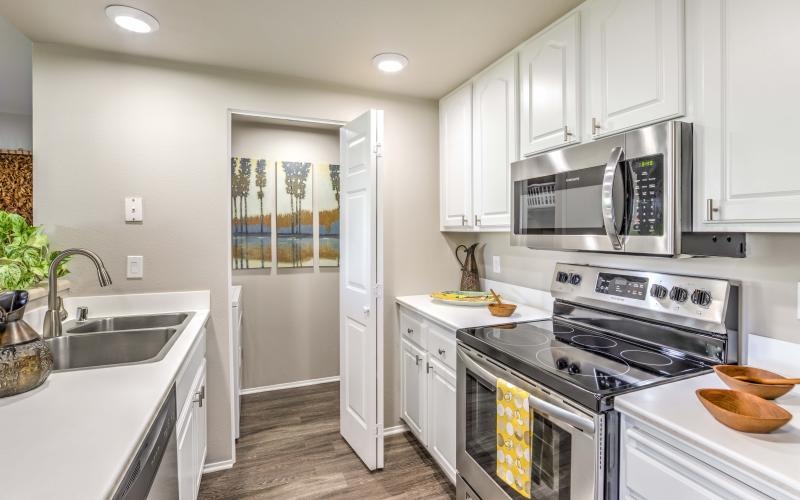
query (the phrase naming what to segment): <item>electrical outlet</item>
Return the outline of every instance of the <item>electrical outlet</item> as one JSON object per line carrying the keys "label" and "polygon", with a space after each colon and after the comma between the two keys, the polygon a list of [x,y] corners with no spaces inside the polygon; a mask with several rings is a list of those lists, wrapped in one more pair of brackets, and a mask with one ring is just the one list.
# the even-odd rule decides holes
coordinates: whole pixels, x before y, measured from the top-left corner
{"label": "electrical outlet", "polygon": [[125,198],[125,222],[143,222],[143,206],[141,197],[132,196]]}
{"label": "electrical outlet", "polygon": [[501,273],[501,260],[500,256],[493,256],[492,259],[492,267],[493,273]]}
{"label": "electrical outlet", "polygon": [[126,265],[127,273],[127,278],[132,279],[139,279],[143,278],[143,256],[127,256],[127,267]]}

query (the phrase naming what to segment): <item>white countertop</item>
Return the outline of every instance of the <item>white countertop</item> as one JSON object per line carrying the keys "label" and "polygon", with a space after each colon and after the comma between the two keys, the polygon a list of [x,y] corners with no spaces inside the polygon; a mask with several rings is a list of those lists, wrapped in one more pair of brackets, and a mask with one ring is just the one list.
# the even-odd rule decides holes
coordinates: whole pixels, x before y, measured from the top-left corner
{"label": "white countertop", "polygon": [[[716,421],[704,408],[695,395],[695,390],[702,388],[728,388],[714,373],[638,391],[615,398],[615,404],[617,410],[644,422],[716,458],[733,468],[754,476],[790,497],[800,497],[800,386],[775,402],[793,414],[793,418],[786,426],[770,434],[754,434],[738,432]],[[776,371],[785,376],[800,376],[800,370],[795,361],[792,369],[777,369],[774,365],[782,365],[781,361],[751,358],[749,364]],[[750,343],[752,354],[767,351],[762,348],[753,349],[753,341],[764,342],[763,338],[753,338]],[[783,352],[799,349],[800,345],[783,345]],[[767,339],[768,343],[773,344],[778,341]]]}
{"label": "white countertop", "polygon": [[396,297],[396,302],[412,309],[431,320],[451,329],[455,329],[502,324],[514,322],[545,320],[551,318],[551,312],[519,303],[513,315],[504,318],[491,315],[486,306],[463,306],[446,304],[432,299],[428,294]]}
{"label": "white countertop", "polygon": [[[194,311],[194,316],[163,359],[157,362],[132,365],[52,373],[42,386],[26,393],[0,400],[0,427],[2,434],[0,445],[0,498],[101,500],[110,496],[119,478],[123,474],[183,362],[209,315],[209,291],[152,294],[65,298],[65,309],[73,312],[78,305],[88,305],[91,317],[127,314]],[[40,310],[25,317],[36,328]]]}

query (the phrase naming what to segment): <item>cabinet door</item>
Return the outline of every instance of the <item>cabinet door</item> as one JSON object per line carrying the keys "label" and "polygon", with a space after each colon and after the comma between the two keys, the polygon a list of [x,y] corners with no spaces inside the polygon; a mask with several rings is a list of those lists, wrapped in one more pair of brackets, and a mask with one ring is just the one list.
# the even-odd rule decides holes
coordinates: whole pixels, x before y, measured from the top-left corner
{"label": "cabinet door", "polygon": [[425,443],[425,416],[426,366],[427,358],[424,351],[402,338],[401,343],[401,411],[403,419],[410,429],[421,442]]}
{"label": "cabinet door", "polygon": [[580,37],[579,12],[574,12],[523,45],[519,51],[520,79],[520,150],[522,157],[580,141],[578,109],[579,96],[578,75]]}
{"label": "cabinet door", "polygon": [[456,428],[457,420],[456,411],[457,407],[456,396],[456,378],[454,373],[437,360],[430,358],[429,363],[428,416],[428,449],[452,482],[455,482],[456,470]]}
{"label": "cabinet door", "polygon": [[178,472],[179,494],[180,500],[194,500],[196,497],[196,486],[198,479],[198,475],[195,468],[196,452],[196,434],[195,413],[191,407],[186,411],[182,420],[178,422],[176,427],[177,437]]}
{"label": "cabinet door", "polygon": [[[584,21],[588,54],[588,83],[590,87],[590,106],[586,125],[590,134],[600,136],[682,115],[684,111],[684,71],[683,0],[594,0],[588,3]],[[593,127],[592,119],[598,127]]]}
{"label": "cabinet door", "polygon": [[199,491],[199,488],[207,453],[207,406],[206,383],[206,364],[204,362],[198,382],[196,385],[196,398],[198,400],[194,403],[195,425],[195,455],[194,464],[196,475],[195,492]]}
{"label": "cabinet door", "polygon": [[795,24],[800,14],[800,2],[793,0],[775,0],[765,4],[740,0],[708,0],[687,3],[688,53],[698,56],[696,75],[697,111],[695,130],[695,168],[702,177],[702,195],[694,200],[702,209],[696,223],[728,223],[728,230],[767,231],[800,231],[800,172],[796,167],[796,142],[800,128],[797,119],[800,114],[800,101],[795,96],[800,85],[800,61],[792,49],[800,44],[800,32]]}
{"label": "cabinet door", "polygon": [[510,226],[510,164],[518,159],[517,148],[517,102],[516,98],[517,66],[517,54],[513,53],[505,58],[477,77],[473,84],[473,199],[474,209],[473,224],[482,229],[508,230]]}
{"label": "cabinet door", "polygon": [[471,229],[473,220],[472,197],[472,86],[468,85],[441,99],[439,104],[440,160],[440,221],[442,230],[454,230]]}

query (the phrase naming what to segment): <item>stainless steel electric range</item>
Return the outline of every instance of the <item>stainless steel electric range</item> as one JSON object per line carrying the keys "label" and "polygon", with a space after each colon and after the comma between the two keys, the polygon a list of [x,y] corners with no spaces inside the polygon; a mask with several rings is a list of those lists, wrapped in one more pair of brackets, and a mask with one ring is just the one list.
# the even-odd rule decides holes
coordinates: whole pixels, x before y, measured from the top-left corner
{"label": "stainless steel electric range", "polygon": [[458,473],[457,498],[489,499],[523,498],[496,477],[496,382],[499,377],[528,391],[533,415],[532,499],[617,499],[618,493],[619,421],[612,402],[617,395],[709,372],[714,364],[737,362],[739,357],[740,285],[727,280],[557,263],[550,288],[555,301],[552,320],[459,330],[457,373],[458,396],[457,467]]}

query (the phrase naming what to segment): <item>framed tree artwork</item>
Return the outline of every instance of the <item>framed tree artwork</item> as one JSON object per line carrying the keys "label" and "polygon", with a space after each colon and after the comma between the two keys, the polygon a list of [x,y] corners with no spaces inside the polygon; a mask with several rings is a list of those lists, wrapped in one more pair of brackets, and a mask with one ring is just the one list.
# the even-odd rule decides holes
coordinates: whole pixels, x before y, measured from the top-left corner
{"label": "framed tree artwork", "polygon": [[277,165],[276,180],[276,216],[277,260],[278,268],[293,268],[314,267],[313,211],[313,171],[311,162],[279,161]]}
{"label": "framed tree artwork", "polygon": [[315,172],[317,184],[316,201],[316,208],[318,215],[319,267],[339,267],[340,210],[339,193],[339,178],[340,166],[333,164],[315,164]]}
{"label": "framed tree artwork", "polygon": [[274,205],[272,195],[274,191],[269,185],[273,178],[272,171],[275,163],[265,159],[255,159],[244,157],[231,157],[232,243],[232,269],[267,269],[272,267],[272,233],[271,216]]}

